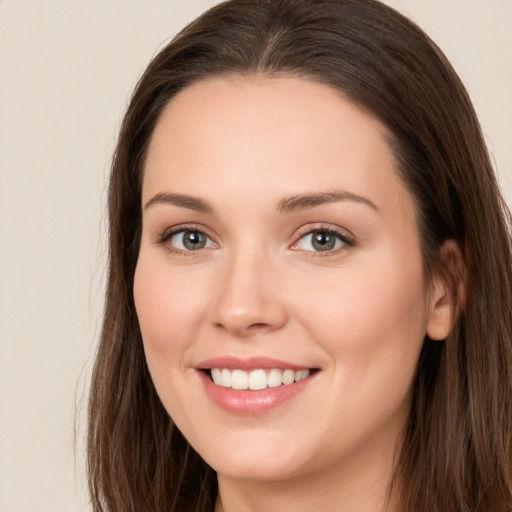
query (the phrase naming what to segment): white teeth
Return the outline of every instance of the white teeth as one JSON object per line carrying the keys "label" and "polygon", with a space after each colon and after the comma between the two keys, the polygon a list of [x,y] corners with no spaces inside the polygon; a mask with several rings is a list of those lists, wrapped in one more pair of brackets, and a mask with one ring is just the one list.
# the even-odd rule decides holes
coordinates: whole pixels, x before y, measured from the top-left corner
{"label": "white teeth", "polygon": [[220,369],[216,368],[215,368],[211,370],[211,372],[212,378],[214,383],[218,385],[222,385],[222,372]]}
{"label": "white teeth", "polygon": [[292,384],[295,380],[295,373],[293,370],[287,369],[289,370],[285,370],[282,376],[282,381],[284,385],[288,385]]}
{"label": "white teeth", "polygon": [[310,374],[310,370],[302,370],[296,371],[289,369],[284,370],[275,368],[270,370],[260,369],[256,369],[249,372],[238,369],[231,370],[224,368],[211,368],[211,374],[212,380],[216,385],[237,390],[259,390],[276,387],[283,385],[289,385],[306,379]]}
{"label": "white teeth", "polygon": [[303,370],[295,372],[295,376],[294,378],[295,382],[299,382],[303,380],[309,376],[309,370]]}
{"label": "white teeth", "polygon": [[276,387],[281,385],[282,383],[282,371],[278,369],[274,369],[270,370],[267,376],[267,386],[270,387]]}
{"label": "white teeth", "polygon": [[248,385],[249,389],[254,390],[259,390],[267,388],[267,382],[266,371],[259,369],[261,370],[254,370],[250,372],[249,377],[249,381]]}
{"label": "white teeth", "polygon": [[232,379],[231,375],[231,371],[227,369],[223,369],[221,372],[221,386],[226,387],[231,387]]}
{"label": "white teeth", "polygon": [[231,388],[238,390],[244,390],[248,389],[249,385],[249,377],[246,371],[240,370],[233,370],[231,374]]}

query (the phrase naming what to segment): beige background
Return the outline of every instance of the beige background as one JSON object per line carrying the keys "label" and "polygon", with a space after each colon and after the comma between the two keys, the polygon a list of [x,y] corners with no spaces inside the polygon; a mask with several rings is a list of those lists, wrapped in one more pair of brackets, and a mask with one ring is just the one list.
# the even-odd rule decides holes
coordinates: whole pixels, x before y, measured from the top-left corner
{"label": "beige background", "polygon": [[[0,0],[0,512],[64,512],[89,510],[83,474],[83,399],[100,323],[104,270],[105,182],[118,125],[136,79],[158,47],[188,21],[216,0],[91,0],[82,2],[39,0]],[[507,197],[512,205],[512,155],[510,140],[512,129],[512,0],[387,0],[420,23],[445,51],[464,80],[475,103]],[[79,410],[77,458],[75,462],[73,444],[74,411]]]}

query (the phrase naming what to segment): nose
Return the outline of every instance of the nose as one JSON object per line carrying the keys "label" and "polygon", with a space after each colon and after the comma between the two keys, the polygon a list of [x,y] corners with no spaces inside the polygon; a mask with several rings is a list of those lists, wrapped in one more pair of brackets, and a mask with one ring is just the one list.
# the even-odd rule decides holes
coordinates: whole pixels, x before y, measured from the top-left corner
{"label": "nose", "polygon": [[210,310],[211,320],[216,328],[223,329],[232,334],[239,337],[245,337],[257,333],[273,331],[282,327],[286,324],[288,318],[286,308],[281,298],[282,289],[279,285],[278,270],[269,259],[262,255],[252,251],[244,254],[240,253],[224,262],[224,269],[218,275],[218,292],[215,296]]}

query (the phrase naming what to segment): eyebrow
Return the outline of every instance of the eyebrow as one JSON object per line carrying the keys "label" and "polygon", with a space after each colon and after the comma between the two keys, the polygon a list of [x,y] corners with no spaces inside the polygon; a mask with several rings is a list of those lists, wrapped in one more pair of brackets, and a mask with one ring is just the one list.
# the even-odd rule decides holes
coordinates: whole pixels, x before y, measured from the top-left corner
{"label": "eyebrow", "polygon": [[147,201],[143,209],[146,210],[150,207],[156,204],[169,204],[203,213],[213,213],[213,208],[203,200],[199,198],[187,195],[162,192],[160,192]]}
{"label": "eyebrow", "polygon": [[[297,211],[310,209],[328,203],[344,201],[353,201],[367,205],[379,213],[379,209],[372,201],[365,197],[348,191],[332,191],[330,192],[320,192],[308,194],[300,194],[281,199],[278,203],[277,207],[277,211],[281,213],[291,213]],[[205,201],[196,197],[183,194],[160,192],[147,201],[144,207],[144,211],[156,204],[169,204],[193,210],[202,213],[214,213],[213,208]]]}
{"label": "eyebrow", "polygon": [[367,205],[379,213],[379,209],[372,201],[365,197],[348,191],[334,191],[330,192],[321,192],[310,194],[301,194],[282,199],[278,204],[278,211],[282,213],[291,213],[300,210],[304,210],[328,203],[343,201],[353,201]]}

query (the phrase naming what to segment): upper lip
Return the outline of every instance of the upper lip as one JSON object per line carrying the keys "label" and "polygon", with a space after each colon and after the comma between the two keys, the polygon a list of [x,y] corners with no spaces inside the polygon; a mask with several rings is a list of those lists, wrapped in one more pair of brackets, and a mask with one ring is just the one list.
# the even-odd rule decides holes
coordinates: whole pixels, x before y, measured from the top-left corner
{"label": "upper lip", "polygon": [[242,358],[230,356],[223,357],[218,357],[202,361],[196,365],[196,369],[201,370],[205,370],[213,368],[239,369],[249,371],[259,369],[270,369],[274,368],[285,369],[291,369],[295,371],[311,369],[311,367],[276,359],[262,356],[251,357],[247,358]]}

